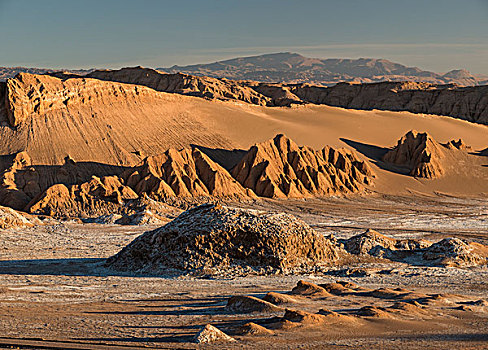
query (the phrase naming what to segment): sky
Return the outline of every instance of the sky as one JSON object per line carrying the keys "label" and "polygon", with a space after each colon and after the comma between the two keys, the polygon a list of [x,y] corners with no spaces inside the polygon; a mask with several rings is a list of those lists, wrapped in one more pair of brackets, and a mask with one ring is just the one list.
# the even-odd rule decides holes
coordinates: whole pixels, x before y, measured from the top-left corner
{"label": "sky", "polygon": [[355,58],[366,57],[387,59],[410,66],[440,72],[463,68],[475,73],[488,75],[488,0],[232,0],[82,0],[0,0],[0,66],[18,66],[56,68],[115,68],[138,65],[154,68],[208,62],[237,57],[277,52],[296,52],[309,57],[326,58]]}

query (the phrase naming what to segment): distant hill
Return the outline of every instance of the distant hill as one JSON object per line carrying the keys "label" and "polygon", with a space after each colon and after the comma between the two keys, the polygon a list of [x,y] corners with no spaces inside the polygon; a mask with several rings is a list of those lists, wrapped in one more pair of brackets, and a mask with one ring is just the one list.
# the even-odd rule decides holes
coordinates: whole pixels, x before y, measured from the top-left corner
{"label": "distant hill", "polygon": [[83,75],[92,71],[93,70],[85,70],[81,69],[77,70],[67,70],[63,69],[59,70],[55,69],[35,68],[21,67],[0,67],[0,81],[4,81],[9,78],[12,78],[19,73],[42,74],[51,73],[61,71],[70,73]]}
{"label": "distant hill", "polygon": [[453,83],[466,86],[471,85],[483,85],[488,84],[488,76],[475,75],[465,70],[455,70],[445,73],[437,73],[423,70],[416,67],[409,67],[383,59],[364,58],[356,59],[326,59],[308,58],[296,53],[285,52],[237,58],[206,64],[200,64],[184,66],[175,66],[167,68],[158,68],[158,70],[170,73],[180,72],[190,74],[237,80],[251,80],[265,82],[300,83],[308,83],[326,85],[333,85],[339,82],[359,82],[363,83],[385,81],[420,81],[438,84],[448,84]]}

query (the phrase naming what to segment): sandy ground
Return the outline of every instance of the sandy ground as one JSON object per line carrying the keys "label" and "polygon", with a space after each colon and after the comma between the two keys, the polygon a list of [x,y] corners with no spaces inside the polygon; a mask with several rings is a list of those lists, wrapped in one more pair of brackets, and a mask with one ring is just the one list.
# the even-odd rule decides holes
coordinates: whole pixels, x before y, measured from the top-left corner
{"label": "sandy ground", "polygon": [[[301,326],[290,329],[278,329],[270,336],[235,336],[237,343],[206,346],[210,348],[281,348],[285,349],[306,348],[340,349],[357,347],[385,349],[484,349],[488,348],[488,309],[459,310],[463,306],[488,296],[488,268],[484,267],[466,269],[426,267],[376,261],[348,266],[334,266],[325,274],[301,276],[248,276],[230,279],[143,277],[117,275],[103,268],[103,259],[113,254],[149,227],[64,223],[31,228],[0,231],[2,246],[0,250],[0,344],[21,345],[25,348],[57,347],[64,348],[196,348],[191,339],[201,327],[210,323],[231,334],[240,325],[250,320],[271,327],[273,317],[282,317],[283,311],[272,314],[237,314],[227,311],[225,307],[228,298],[233,295],[249,295],[261,297],[270,291],[287,293],[302,279],[316,283],[332,282],[339,279],[354,282],[365,288],[398,287],[425,294],[450,293],[445,302],[429,304],[422,315],[401,315],[393,313],[391,318],[362,318],[359,324]],[[371,228],[396,237],[425,237],[433,239],[449,236],[458,236],[486,243],[488,239],[488,214],[486,201],[481,199],[461,199],[442,196],[431,197],[419,196],[388,196],[332,198],[326,200],[268,201],[252,205],[259,208],[292,212],[325,234],[347,237]],[[388,307],[395,301],[357,294],[321,298],[303,297],[293,308],[313,312],[324,308],[348,314],[365,305]],[[364,277],[342,277],[340,271],[354,267],[361,268],[368,272]]]}

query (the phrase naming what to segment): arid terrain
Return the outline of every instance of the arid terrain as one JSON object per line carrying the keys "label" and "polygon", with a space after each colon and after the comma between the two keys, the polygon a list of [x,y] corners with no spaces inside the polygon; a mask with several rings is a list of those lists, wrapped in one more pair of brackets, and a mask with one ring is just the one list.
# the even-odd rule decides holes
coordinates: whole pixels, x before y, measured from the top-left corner
{"label": "arid terrain", "polygon": [[82,76],[75,72],[21,73],[0,85],[0,282],[0,347],[80,349],[180,348],[313,349],[371,348],[376,349],[488,349],[488,126],[487,86],[457,87],[414,82],[361,84],[339,84],[329,88],[307,84],[273,84],[162,72],[139,67],[116,70],[96,70]]}

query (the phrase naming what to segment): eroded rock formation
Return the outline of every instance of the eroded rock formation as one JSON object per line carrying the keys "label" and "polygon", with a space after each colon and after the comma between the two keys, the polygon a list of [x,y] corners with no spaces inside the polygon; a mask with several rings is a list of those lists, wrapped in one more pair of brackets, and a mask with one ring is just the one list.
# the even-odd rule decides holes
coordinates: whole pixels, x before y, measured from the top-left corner
{"label": "eroded rock formation", "polygon": [[257,195],[265,197],[280,198],[323,196],[341,193],[352,193],[364,190],[365,186],[372,183],[373,175],[372,171],[366,162],[361,160],[351,151],[344,149],[337,150],[329,147],[317,151],[307,147],[300,147],[283,135],[278,135],[273,139],[253,146],[236,166],[232,170],[232,176],[245,187],[253,190]]}
{"label": "eroded rock formation", "polygon": [[399,167],[410,175],[421,178],[433,179],[438,178],[444,175],[446,171],[445,160],[447,154],[455,155],[454,151],[465,151],[472,148],[465,144],[462,139],[452,140],[444,144],[439,143],[432,138],[428,133],[420,133],[412,129],[398,141],[397,145],[385,154],[382,159],[385,162]]}
{"label": "eroded rock formation", "polygon": [[454,85],[440,85],[418,82],[382,82],[369,84],[341,83],[331,87],[320,87],[307,84],[297,85],[289,90],[305,102],[328,105],[346,108],[371,110],[376,109],[396,111],[406,111],[417,113],[444,115],[466,120],[482,124],[488,124],[488,85],[465,87]]}
{"label": "eroded rock formation", "polygon": [[221,198],[256,198],[252,191],[244,188],[222,167],[199,150],[195,148],[179,150],[171,149],[159,156],[151,156],[146,158],[141,166],[135,168],[125,172],[122,176],[126,179],[126,184],[131,187],[139,194],[145,193],[153,198],[160,199],[171,197],[205,197],[209,196]]}
{"label": "eroded rock formation", "polygon": [[32,213],[49,215],[54,216],[78,216],[82,214],[89,216],[100,215],[109,212],[117,212],[119,207],[124,201],[138,198],[138,195],[130,188],[122,184],[117,176],[108,176],[101,178],[94,176],[91,180],[81,184],[68,187],[63,184],[57,184],[50,187],[45,191],[33,199],[27,206],[28,211]]}
{"label": "eroded rock formation", "polygon": [[441,161],[444,157],[444,153],[441,146],[427,133],[419,133],[412,130],[400,139],[395,147],[384,155],[382,159],[384,162],[406,167],[408,174],[413,176],[431,179],[440,177],[445,173]]}

